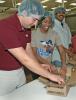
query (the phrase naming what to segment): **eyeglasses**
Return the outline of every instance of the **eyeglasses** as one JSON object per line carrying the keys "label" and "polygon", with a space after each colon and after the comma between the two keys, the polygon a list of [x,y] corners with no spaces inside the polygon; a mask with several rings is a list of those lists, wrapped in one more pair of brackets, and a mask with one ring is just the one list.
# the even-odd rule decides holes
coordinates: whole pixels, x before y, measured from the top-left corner
{"label": "eyeglasses", "polygon": [[38,20],[40,19],[36,18],[33,17],[34,22],[35,21],[40,21]]}

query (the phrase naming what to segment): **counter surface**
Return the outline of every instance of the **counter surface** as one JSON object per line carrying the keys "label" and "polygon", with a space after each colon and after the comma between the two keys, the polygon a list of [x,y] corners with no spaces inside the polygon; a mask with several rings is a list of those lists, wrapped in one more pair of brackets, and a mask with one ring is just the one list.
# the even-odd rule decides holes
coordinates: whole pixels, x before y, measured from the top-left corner
{"label": "counter surface", "polygon": [[0,100],[76,100],[76,87],[74,87],[70,88],[68,95],[65,97],[58,96],[47,94],[47,91],[45,87],[44,89],[45,85],[44,85],[40,82],[37,80],[35,80],[19,88],[13,92],[8,95],[4,96],[5,97],[0,96]]}

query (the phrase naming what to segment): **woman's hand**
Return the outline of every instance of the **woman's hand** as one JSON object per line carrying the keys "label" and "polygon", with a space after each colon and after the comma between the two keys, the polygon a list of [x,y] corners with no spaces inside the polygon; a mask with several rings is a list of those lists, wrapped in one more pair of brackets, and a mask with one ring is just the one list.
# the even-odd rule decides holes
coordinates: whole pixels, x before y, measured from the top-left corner
{"label": "woman's hand", "polygon": [[42,66],[43,67],[50,72],[54,74],[58,74],[58,70],[57,69],[54,65],[50,64],[41,64]]}
{"label": "woman's hand", "polygon": [[50,65],[51,67],[51,72],[54,74],[58,74],[58,71],[56,67],[54,66],[56,65]]}
{"label": "woman's hand", "polygon": [[[53,66],[50,66],[49,64],[41,64],[41,65],[44,69],[48,70],[51,74],[49,79],[55,82],[57,82],[58,84],[64,84],[65,82],[64,82],[64,78],[59,75],[53,73],[53,70],[55,71],[55,69],[51,69],[51,67],[53,67]],[[54,67],[56,67],[54,66]]]}
{"label": "woman's hand", "polygon": [[42,67],[50,72],[52,72],[51,68],[49,64],[41,64]]}

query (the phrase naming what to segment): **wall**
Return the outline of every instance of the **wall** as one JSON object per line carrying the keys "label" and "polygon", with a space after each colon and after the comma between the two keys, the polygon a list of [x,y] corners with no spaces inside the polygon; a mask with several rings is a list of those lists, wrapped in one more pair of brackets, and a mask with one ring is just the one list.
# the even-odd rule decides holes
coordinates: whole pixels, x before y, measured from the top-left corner
{"label": "wall", "polygon": [[68,25],[69,26],[72,33],[72,34],[76,34],[76,14],[74,14],[66,16],[66,21]]}
{"label": "wall", "polygon": [[1,20],[10,16],[16,12],[16,9],[15,8],[11,8],[7,9],[4,8],[1,12],[0,10],[0,20]]}

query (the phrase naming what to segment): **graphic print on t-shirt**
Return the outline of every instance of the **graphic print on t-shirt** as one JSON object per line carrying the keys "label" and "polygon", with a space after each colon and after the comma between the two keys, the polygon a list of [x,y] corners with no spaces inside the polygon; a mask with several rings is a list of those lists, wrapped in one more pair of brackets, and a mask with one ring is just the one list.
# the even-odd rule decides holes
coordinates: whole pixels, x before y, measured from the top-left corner
{"label": "graphic print on t-shirt", "polygon": [[54,47],[52,41],[53,40],[49,40],[45,41],[40,41],[40,43],[42,46],[42,48],[37,48],[37,52],[40,56],[45,57],[49,57],[53,52]]}

